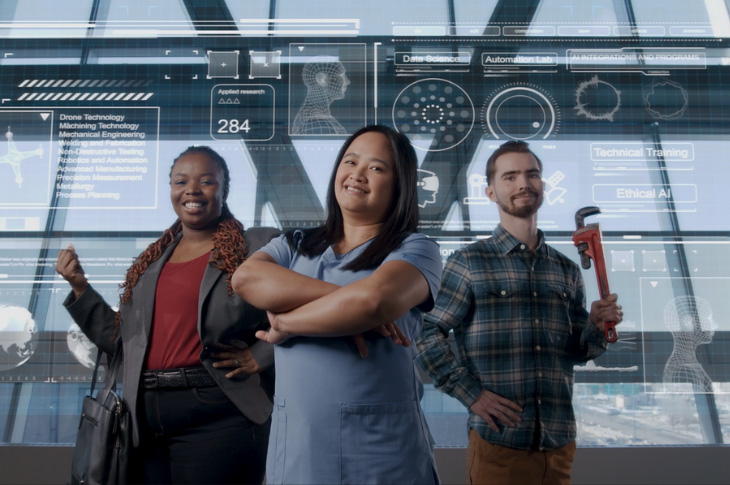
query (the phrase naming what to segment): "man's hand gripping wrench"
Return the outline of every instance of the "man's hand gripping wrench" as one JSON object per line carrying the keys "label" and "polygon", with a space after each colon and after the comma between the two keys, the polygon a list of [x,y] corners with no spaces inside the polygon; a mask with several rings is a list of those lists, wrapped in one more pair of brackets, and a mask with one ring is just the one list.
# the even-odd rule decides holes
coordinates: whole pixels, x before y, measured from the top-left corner
{"label": "man's hand gripping wrench", "polygon": [[[599,225],[598,223],[585,225],[584,221],[585,217],[600,213],[599,207],[585,207],[578,210],[575,215],[575,220],[577,229],[573,235],[573,241],[579,252],[581,259],[581,264],[584,269],[590,269],[591,265],[591,260],[593,260],[601,299],[605,299],[610,293],[608,282],[602,243],[602,238]],[[618,336],[614,322],[606,322],[605,327],[605,335],[606,341],[612,343],[618,341]]]}

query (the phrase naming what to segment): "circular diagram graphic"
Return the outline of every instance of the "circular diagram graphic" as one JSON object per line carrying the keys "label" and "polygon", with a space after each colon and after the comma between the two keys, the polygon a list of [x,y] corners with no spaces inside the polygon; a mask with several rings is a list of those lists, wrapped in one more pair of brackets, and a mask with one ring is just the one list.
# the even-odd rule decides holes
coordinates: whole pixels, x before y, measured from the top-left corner
{"label": "circular diagram graphic", "polygon": [[435,148],[428,149],[428,151],[443,151],[452,148],[462,142],[471,132],[475,119],[475,111],[471,100],[467,93],[455,83],[441,79],[431,78],[414,82],[401,91],[395,101],[392,114],[394,127],[400,132],[408,136],[413,140],[439,138],[441,143]]}
{"label": "circular diagram graphic", "polygon": [[574,108],[579,116],[583,116],[591,120],[603,120],[614,121],[614,116],[621,107],[621,92],[612,85],[598,78],[598,76],[593,76],[590,80],[580,83],[576,91],[576,105]]}
{"label": "circular diagram graphic", "polygon": [[486,131],[492,134],[496,139],[507,138],[519,140],[526,140],[534,138],[540,138],[545,139],[557,131],[560,119],[560,113],[551,96],[536,86],[528,84],[512,84],[498,89],[486,100],[482,115],[482,121]]}
{"label": "circular diagram graphic", "polygon": [[653,118],[667,120],[681,118],[684,114],[688,107],[688,94],[681,84],[670,80],[664,80],[655,83],[651,86],[644,99],[646,110],[650,113]]}

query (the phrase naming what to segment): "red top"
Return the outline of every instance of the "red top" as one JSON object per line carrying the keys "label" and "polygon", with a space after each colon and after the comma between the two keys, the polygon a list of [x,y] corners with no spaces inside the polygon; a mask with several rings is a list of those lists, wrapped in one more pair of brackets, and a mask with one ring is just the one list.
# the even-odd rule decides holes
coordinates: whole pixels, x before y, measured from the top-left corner
{"label": "red top", "polygon": [[197,258],[186,262],[165,264],[159,278],[156,289],[154,315],[146,364],[146,369],[166,369],[201,365],[200,358],[202,347],[197,327],[199,294],[201,282],[211,254],[207,253]]}

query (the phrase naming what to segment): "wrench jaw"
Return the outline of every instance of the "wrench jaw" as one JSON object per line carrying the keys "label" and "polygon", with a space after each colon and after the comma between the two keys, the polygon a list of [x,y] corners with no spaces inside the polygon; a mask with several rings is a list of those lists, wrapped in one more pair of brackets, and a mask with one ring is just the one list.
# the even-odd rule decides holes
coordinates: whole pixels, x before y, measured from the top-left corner
{"label": "wrench jaw", "polygon": [[589,254],[587,254],[589,247],[588,243],[584,242],[576,242],[576,246],[578,250],[580,257],[581,261],[581,265],[583,269],[591,269],[591,258]]}
{"label": "wrench jaw", "polygon": [[587,206],[589,207],[584,207],[578,210],[575,215],[575,220],[576,224],[577,232],[585,226],[585,218],[600,213],[600,208],[593,206]]}
{"label": "wrench jaw", "polygon": [[591,248],[589,242],[595,243],[593,235],[599,230],[598,224],[590,224],[586,227],[585,218],[600,213],[600,208],[593,206],[579,208],[575,215],[576,230],[573,236],[573,240],[578,249],[580,256],[583,269],[591,269],[591,260],[594,253]]}

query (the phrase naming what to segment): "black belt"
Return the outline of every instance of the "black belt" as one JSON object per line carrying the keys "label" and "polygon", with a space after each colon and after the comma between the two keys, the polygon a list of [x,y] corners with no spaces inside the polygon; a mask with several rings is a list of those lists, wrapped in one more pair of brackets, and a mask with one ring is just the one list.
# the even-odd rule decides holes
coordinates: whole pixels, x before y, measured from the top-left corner
{"label": "black belt", "polygon": [[203,366],[197,367],[190,367],[171,369],[145,371],[140,382],[140,386],[144,389],[171,388],[182,388],[209,387],[217,385],[216,381],[213,378]]}

